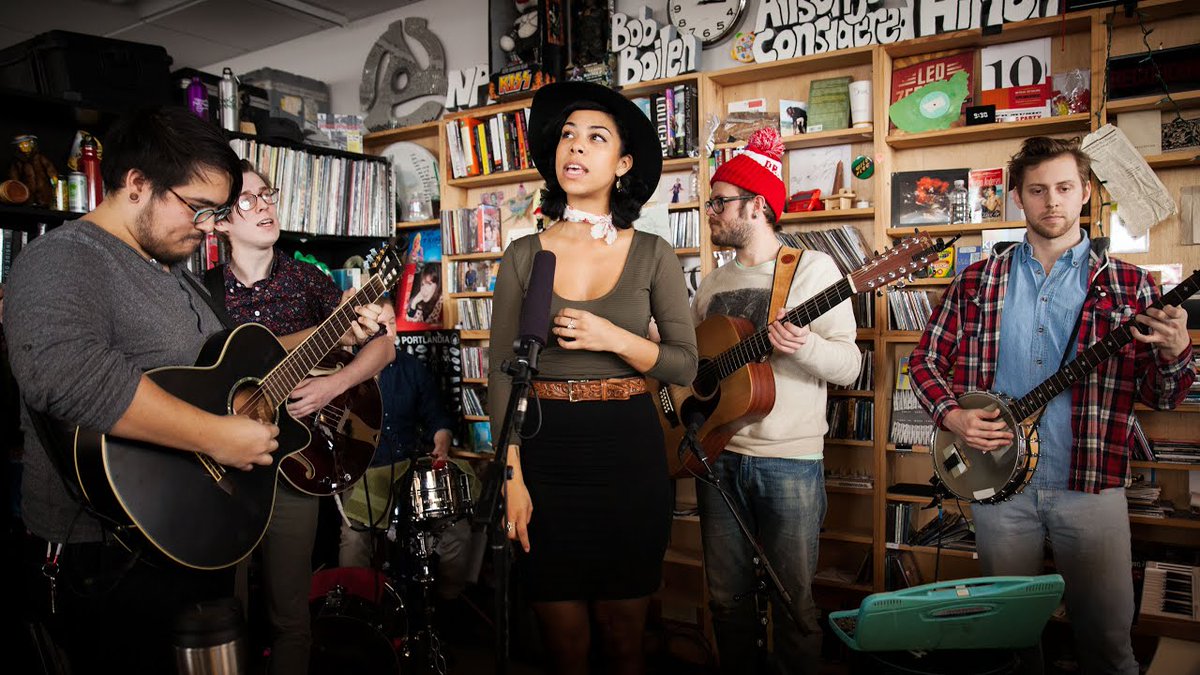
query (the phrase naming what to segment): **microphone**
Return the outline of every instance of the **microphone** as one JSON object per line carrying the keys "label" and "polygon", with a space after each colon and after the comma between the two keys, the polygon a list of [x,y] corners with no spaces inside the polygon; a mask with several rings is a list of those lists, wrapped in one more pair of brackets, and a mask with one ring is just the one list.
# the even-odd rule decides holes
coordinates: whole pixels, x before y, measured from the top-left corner
{"label": "microphone", "polygon": [[[708,468],[707,459],[706,455],[702,448],[697,436],[699,429],[703,426],[707,419],[705,415],[698,411],[692,410],[685,413],[684,418],[686,422],[686,429],[684,437],[681,443],[686,446],[705,468]],[[682,447],[679,451],[681,458],[683,452]]]}
{"label": "microphone", "polygon": [[528,284],[521,309],[518,334],[513,344],[515,358],[506,360],[502,365],[503,370],[512,377],[510,395],[496,442],[496,460],[489,464],[476,505],[475,520],[476,524],[495,523],[504,509],[499,508],[501,487],[513,475],[506,459],[509,444],[520,444],[520,432],[523,427],[532,380],[538,371],[537,363],[539,352],[548,342],[553,284],[556,262],[555,254],[548,251],[540,251],[534,255]]}
{"label": "microphone", "polygon": [[534,255],[529,281],[522,305],[517,339],[514,349],[518,357],[522,357],[532,366],[536,368],[537,353],[547,344],[550,325],[550,313],[556,264],[556,258],[553,252],[543,250]]}

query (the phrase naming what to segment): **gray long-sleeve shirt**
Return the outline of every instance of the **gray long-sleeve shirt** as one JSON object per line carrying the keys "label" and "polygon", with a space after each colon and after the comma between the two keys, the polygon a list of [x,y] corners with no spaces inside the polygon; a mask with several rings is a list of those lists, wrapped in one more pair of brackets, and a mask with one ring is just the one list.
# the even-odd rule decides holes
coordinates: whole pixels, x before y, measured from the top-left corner
{"label": "gray long-sleeve shirt", "polygon": [[[92,223],[75,220],[31,242],[16,259],[6,297],[4,328],[9,342],[12,367],[26,404],[67,424],[107,432],[129,408],[143,371],[159,367],[193,364],[206,338],[223,327],[201,295],[181,276],[188,273],[179,264],[168,271],[146,259],[122,241]],[[26,431],[21,505],[27,528],[49,541],[99,541],[100,525],[84,513],[71,528],[80,509],[65,489],[23,410],[22,423]]]}

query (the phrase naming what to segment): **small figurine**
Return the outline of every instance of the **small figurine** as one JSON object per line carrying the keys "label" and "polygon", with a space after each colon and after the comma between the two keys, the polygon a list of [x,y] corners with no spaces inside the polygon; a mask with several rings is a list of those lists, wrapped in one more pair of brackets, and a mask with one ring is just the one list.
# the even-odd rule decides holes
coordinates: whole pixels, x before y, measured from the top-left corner
{"label": "small figurine", "polygon": [[514,5],[518,15],[507,33],[499,38],[499,46],[505,52],[509,64],[531,63],[535,60],[539,42],[538,3],[534,0],[514,0]]}
{"label": "small figurine", "polygon": [[681,194],[683,190],[682,179],[677,178],[670,190],[672,194],[671,203],[679,203]]}
{"label": "small figurine", "polygon": [[9,178],[21,182],[29,189],[32,205],[43,206],[52,206],[54,199],[53,180],[57,180],[58,174],[52,162],[38,151],[38,141],[37,136],[29,134],[15,136],[12,142],[18,153],[9,170]]}

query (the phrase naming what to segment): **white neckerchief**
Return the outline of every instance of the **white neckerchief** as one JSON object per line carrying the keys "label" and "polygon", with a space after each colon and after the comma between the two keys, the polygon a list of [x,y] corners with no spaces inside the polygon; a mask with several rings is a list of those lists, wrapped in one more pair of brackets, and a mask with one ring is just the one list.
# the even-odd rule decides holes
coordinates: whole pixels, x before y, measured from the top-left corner
{"label": "white neckerchief", "polygon": [[564,210],[563,219],[572,222],[584,222],[592,224],[590,232],[593,239],[604,239],[606,244],[611,245],[616,241],[618,234],[612,220],[611,214],[599,215],[582,211],[567,205]]}

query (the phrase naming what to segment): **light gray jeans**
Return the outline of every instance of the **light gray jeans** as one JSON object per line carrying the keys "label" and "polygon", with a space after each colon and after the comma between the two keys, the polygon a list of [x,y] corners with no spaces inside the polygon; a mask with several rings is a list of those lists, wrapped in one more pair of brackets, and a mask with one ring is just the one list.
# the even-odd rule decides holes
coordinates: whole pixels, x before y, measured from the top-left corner
{"label": "light gray jeans", "polygon": [[984,575],[1042,575],[1044,562],[1044,539],[1049,539],[1057,569],[1066,582],[1065,600],[1083,674],[1098,674],[1138,675],[1138,667],[1132,651],[1130,632],[1134,615],[1134,597],[1131,569],[1131,538],[1125,489],[1113,488],[1094,494],[1067,490],[1031,488],[998,505],[972,505],[979,553]]}

